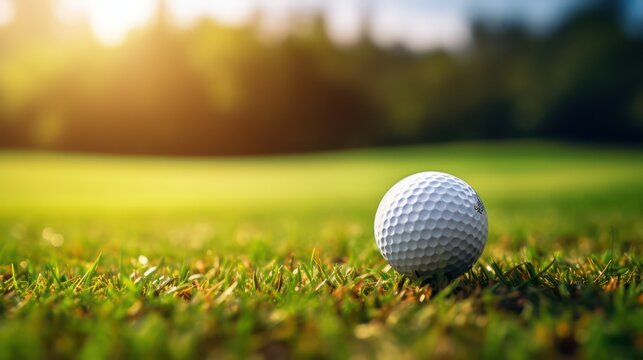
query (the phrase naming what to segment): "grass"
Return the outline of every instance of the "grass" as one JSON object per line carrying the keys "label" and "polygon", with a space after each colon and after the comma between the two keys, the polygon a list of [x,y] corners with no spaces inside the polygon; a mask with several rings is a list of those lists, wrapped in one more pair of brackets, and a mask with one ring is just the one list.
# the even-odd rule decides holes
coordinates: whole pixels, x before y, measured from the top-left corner
{"label": "grass", "polygon": [[[542,357],[637,358],[643,354],[643,284],[641,280],[643,225],[643,153],[637,150],[595,148],[546,143],[499,143],[491,144],[463,144],[277,157],[225,159],[162,159],[57,155],[0,152],[0,358],[100,358],[289,357],[420,358],[538,358]],[[433,288],[400,276],[380,256],[373,241],[372,220],[377,203],[388,187],[407,174],[429,169],[451,172],[468,181],[480,193],[489,214],[490,232],[487,248],[473,270],[452,283]]]}

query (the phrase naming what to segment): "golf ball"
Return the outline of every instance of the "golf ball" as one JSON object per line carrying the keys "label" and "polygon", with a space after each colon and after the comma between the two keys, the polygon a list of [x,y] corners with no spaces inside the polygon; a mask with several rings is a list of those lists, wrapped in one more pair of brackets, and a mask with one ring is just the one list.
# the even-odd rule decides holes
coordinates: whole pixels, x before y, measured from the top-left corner
{"label": "golf ball", "polygon": [[439,172],[423,172],[406,177],[393,186],[382,199],[377,210],[374,225],[376,243],[381,253],[391,266],[401,273],[413,277],[436,277],[441,274],[446,277],[452,279],[466,272],[474,264],[481,254],[485,245],[488,232],[487,215],[484,205],[472,187],[462,180],[452,175]]}

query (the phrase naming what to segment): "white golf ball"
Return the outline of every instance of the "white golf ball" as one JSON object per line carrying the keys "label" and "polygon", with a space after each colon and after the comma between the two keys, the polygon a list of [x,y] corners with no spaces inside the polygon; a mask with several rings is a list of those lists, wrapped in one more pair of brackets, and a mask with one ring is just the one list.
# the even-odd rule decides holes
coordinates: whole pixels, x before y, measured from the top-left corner
{"label": "white golf ball", "polygon": [[479,258],[485,245],[488,233],[487,215],[484,205],[472,187],[457,177],[442,172],[423,172],[406,177],[393,186],[382,199],[377,210],[374,226],[376,243],[381,253],[391,266],[401,273],[413,277],[436,277],[442,275],[448,278],[454,278],[466,272]]}

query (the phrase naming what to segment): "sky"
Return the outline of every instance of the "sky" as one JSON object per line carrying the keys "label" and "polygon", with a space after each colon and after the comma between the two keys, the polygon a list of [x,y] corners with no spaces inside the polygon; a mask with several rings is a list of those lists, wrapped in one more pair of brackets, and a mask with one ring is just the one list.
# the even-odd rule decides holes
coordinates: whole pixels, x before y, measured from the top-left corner
{"label": "sky", "polygon": [[[262,15],[262,30],[268,35],[278,37],[290,32],[288,19],[309,19],[320,12],[327,20],[329,34],[339,44],[351,44],[359,38],[365,18],[369,17],[371,36],[376,43],[384,46],[401,45],[413,50],[421,51],[439,48],[454,50],[466,47],[471,39],[471,23],[479,18],[491,24],[520,23],[535,33],[545,33],[553,29],[582,4],[593,0],[541,0],[535,1],[513,0],[290,0],[166,0],[173,20],[180,26],[188,27],[203,18],[211,18],[230,25],[242,25],[251,20],[258,10]],[[83,18],[88,20],[97,38],[106,45],[118,45],[132,29],[145,26],[154,15],[158,0],[55,0],[57,15],[67,21]],[[643,22],[643,0],[624,0],[624,18],[632,30],[640,29]],[[0,0],[0,24],[10,21],[12,12],[10,0]]]}
{"label": "sky", "polygon": [[643,0],[625,0],[623,10],[622,9],[623,14],[622,14],[627,28],[633,35],[637,35],[639,36],[643,35]]}

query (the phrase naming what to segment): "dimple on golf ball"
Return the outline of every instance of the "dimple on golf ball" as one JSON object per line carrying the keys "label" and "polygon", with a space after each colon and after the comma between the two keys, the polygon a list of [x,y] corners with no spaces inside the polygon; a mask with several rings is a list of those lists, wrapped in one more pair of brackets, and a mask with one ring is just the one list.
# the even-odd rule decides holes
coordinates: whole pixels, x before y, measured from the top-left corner
{"label": "dimple on golf ball", "polygon": [[440,172],[423,172],[406,177],[393,186],[382,199],[377,210],[374,226],[376,243],[381,253],[391,266],[401,273],[413,277],[436,277],[441,275],[450,278],[454,278],[466,272],[479,258],[485,245],[488,233],[487,215],[484,205],[472,187],[462,180],[452,175]]}

